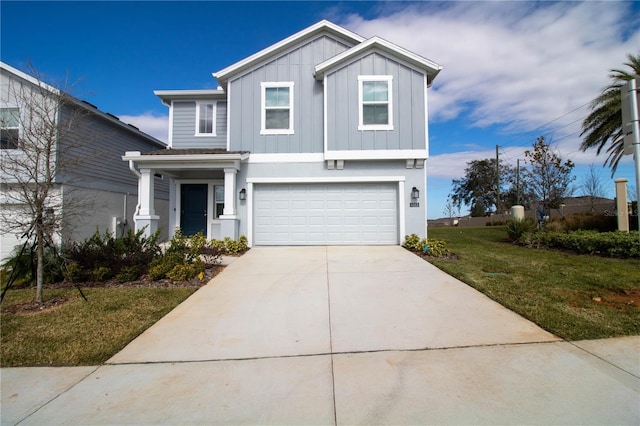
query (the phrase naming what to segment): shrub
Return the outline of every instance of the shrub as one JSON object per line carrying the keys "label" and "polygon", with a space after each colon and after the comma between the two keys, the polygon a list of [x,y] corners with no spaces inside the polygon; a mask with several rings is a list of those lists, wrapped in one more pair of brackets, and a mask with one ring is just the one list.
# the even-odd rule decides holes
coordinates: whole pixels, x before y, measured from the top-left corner
{"label": "shrub", "polygon": [[427,238],[420,239],[416,234],[406,235],[403,246],[411,251],[424,254],[435,257],[441,257],[449,255],[450,251],[446,246],[446,242],[442,240],[431,239]]}
{"label": "shrub", "polygon": [[161,252],[157,243],[159,231],[148,237],[143,235],[144,229],[134,233],[131,229],[125,235],[115,238],[109,231],[102,234],[98,231],[91,237],[79,243],[71,243],[64,248],[64,257],[68,259],[69,263],[65,277],[74,282],[80,282],[89,278],[101,281],[120,275],[122,271],[127,270],[122,276],[131,276],[134,271],[138,271],[138,276],[146,273],[150,263]]}
{"label": "shrub", "polygon": [[91,271],[91,277],[96,281],[105,281],[113,277],[113,274],[111,269],[107,267],[103,266],[99,266],[97,267]]}
{"label": "shrub", "polygon": [[184,263],[175,265],[168,273],[167,271],[166,277],[174,281],[183,281],[188,280],[193,278],[197,275],[204,270],[204,263],[198,259],[191,263],[184,262]]}
{"label": "shrub", "polygon": [[529,218],[524,219],[513,219],[508,222],[506,229],[508,236],[511,241],[518,241],[524,233],[530,232],[534,230],[536,226],[534,222]]}
{"label": "shrub", "polygon": [[424,252],[428,255],[435,257],[443,257],[448,255],[452,252],[447,248],[445,241],[441,240],[431,239],[427,239],[426,244],[424,248]]}
{"label": "shrub", "polygon": [[637,232],[626,233],[624,232],[605,232],[601,233],[593,230],[584,230],[566,233],[554,232],[540,232],[524,234],[520,241],[524,244],[536,248],[543,247],[570,250],[580,254],[598,255],[612,257],[640,257],[640,246],[638,242],[638,236]]}
{"label": "shrub", "polygon": [[[27,244],[22,251],[22,245],[15,247],[11,254],[2,264],[2,285],[6,284],[13,273],[13,282],[12,286],[16,287],[27,286],[36,282],[36,271],[37,257],[34,245]],[[45,283],[51,283],[59,281],[63,278],[63,268],[64,260],[60,254],[60,249],[52,246],[45,246],[44,253],[44,279]]]}

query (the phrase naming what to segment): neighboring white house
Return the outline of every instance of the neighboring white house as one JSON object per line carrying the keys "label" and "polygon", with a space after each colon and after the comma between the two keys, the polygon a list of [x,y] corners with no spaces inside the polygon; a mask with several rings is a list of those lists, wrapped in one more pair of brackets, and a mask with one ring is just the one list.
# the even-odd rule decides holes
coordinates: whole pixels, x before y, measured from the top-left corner
{"label": "neighboring white house", "polygon": [[[119,120],[116,116],[99,111],[95,106],[72,97],[62,107],[50,106],[61,98],[59,90],[0,61],[0,128],[1,134],[0,159],[3,163],[15,161],[26,153],[20,148],[26,139],[24,133],[45,130],[45,126],[32,122],[30,117],[37,117],[43,111],[34,111],[40,105],[49,105],[53,122],[64,123],[66,115],[81,111],[76,121],[68,121],[74,125],[71,129],[56,129],[60,141],[56,140],[58,161],[62,161],[73,153],[61,147],[69,144],[69,138],[74,140],[74,155],[80,152],[81,161],[55,177],[54,197],[60,200],[59,210],[51,213],[63,216],[63,227],[55,237],[57,241],[69,239],[80,240],[91,236],[98,229],[103,232],[108,230],[118,235],[133,227],[133,217],[138,195],[138,180],[131,172],[127,164],[121,161],[122,152],[129,150],[143,150],[147,152],[167,148],[164,143]],[[23,196],[16,191],[14,175],[4,174],[8,167],[3,167],[1,172],[0,206],[8,222],[24,218],[26,205]],[[23,241],[21,233],[15,231],[0,233],[0,258],[4,259],[13,249]],[[159,211],[168,212],[168,182],[156,177],[155,205]],[[72,195],[77,200],[83,200],[81,212],[74,212],[73,220],[65,221],[65,216],[70,214],[67,208]],[[167,220],[158,224],[167,234],[168,224]],[[5,231],[8,226],[1,226]],[[49,104],[43,102],[45,98]]]}
{"label": "neighboring white house", "polygon": [[164,218],[153,201],[153,176],[158,173],[170,177],[170,196],[169,223],[170,231],[180,227],[185,235],[201,231],[209,238],[247,236],[250,246],[273,245],[401,244],[406,234],[426,235],[426,161],[428,157],[428,89],[441,69],[440,65],[378,37],[366,39],[329,21],[322,21],[214,74],[220,86],[217,90],[159,90],[154,92],[169,108],[169,150],[148,152],[129,150],[124,156],[140,176],[140,210],[135,217],[136,227],[153,231]]}

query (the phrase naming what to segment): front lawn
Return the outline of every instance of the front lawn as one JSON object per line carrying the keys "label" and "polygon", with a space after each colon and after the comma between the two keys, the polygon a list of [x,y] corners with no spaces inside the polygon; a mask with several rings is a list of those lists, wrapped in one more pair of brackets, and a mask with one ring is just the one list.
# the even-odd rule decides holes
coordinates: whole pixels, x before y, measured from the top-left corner
{"label": "front lawn", "polygon": [[82,289],[88,300],[84,301],[76,288],[45,289],[45,308],[33,310],[34,289],[9,290],[1,307],[1,332],[0,363],[1,367],[30,366],[69,366],[102,364],[150,326],[160,319],[195,291],[197,287],[142,288],[94,288]]}
{"label": "front lawn", "polygon": [[464,228],[429,228],[429,238],[445,240],[450,250],[457,255],[457,260],[429,259],[434,265],[480,291],[501,304],[536,323],[545,329],[568,340],[592,339],[628,335],[640,335],[640,259],[617,259],[522,247],[508,242],[505,227]]}

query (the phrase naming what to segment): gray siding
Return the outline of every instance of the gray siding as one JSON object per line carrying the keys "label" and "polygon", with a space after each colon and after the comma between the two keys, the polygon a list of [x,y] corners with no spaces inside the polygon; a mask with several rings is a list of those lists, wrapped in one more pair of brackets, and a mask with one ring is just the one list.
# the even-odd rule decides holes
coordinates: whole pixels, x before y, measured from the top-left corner
{"label": "gray siding", "polygon": [[[111,122],[107,119],[95,114],[74,115],[72,119],[74,131],[67,134],[64,140],[60,141],[60,162],[63,166],[64,172],[59,175],[58,181],[86,188],[126,193],[137,194],[137,178],[130,170],[127,162],[123,161],[121,157],[127,151],[135,151],[148,152],[162,148],[149,142]],[[163,180],[156,178],[156,196],[168,200],[168,179]],[[71,107],[64,107],[61,111],[61,124],[65,123],[73,113]]]}
{"label": "gray siding", "polygon": [[[314,79],[314,66],[344,51],[349,47],[337,40],[325,35],[310,41],[287,52],[229,83],[229,91],[231,110],[231,150],[249,151],[253,153],[322,153],[324,148],[323,133],[323,84]],[[287,82],[294,81],[294,135],[260,135],[261,117],[261,82]]]}
{"label": "gray siding", "polygon": [[[326,76],[327,82],[327,138],[328,150],[383,150],[426,149],[426,117],[425,104],[426,88],[424,74],[379,53],[370,52]],[[359,114],[358,82],[358,75],[392,75],[393,131],[358,131]]]}
{"label": "gray siding", "polygon": [[216,101],[216,137],[195,136],[196,126],[196,101],[173,101],[173,107],[172,148],[176,149],[187,148],[208,148],[215,149],[219,148],[226,149],[227,139],[227,102]]}

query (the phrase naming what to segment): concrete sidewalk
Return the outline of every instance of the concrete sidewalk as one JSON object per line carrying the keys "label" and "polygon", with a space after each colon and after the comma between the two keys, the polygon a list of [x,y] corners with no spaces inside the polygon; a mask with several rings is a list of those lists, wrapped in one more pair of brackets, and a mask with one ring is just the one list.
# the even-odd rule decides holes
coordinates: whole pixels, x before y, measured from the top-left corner
{"label": "concrete sidewalk", "polygon": [[252,249],[101,367],[2,369],[2,424],[361,424],[640,424],[640,337],[566,343],[399,247],[283,247]]}

